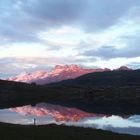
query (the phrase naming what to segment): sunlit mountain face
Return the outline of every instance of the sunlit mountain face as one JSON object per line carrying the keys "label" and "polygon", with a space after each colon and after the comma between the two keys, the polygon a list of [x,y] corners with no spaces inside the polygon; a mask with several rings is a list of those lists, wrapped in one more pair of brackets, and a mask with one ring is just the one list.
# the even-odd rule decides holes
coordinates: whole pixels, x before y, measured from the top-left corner
{"label": "sunlit mountain face", "polygon": [[67,126],[71,126],[86,127],[107,130],[119,133],[129,134],[136,135],[140,135],[140,115],[120,116],[113,115],[97,114],[85,112],[81,110],[74,108],[70,108],[58,105],[54,105],[46,103],[40,103],[35,106],[28,105],[26,106],[19,107],[7,109],[0,110],[0,121],[2,122],[6,122],[14,124],[21,124],[25,125],[26,124],[33,125],[52,124],[56,124],[58,125],[63,124]]}
{"label": "sunlit mountain face", "polygon": [[96,72],[100,72],[109,71],[111,70],[106,68],[105,69],[97,68],[99,69],[84,68],[77,65],[71,64],[73,65],[62,65],[64,66],[58,65],[54,67],[56,68],[52,69],[53,70],[49,72],[43,71],[38,71],[31,73],[22,73],[19,75],[12,77],[8,78],[7,80],[11,81],[15,81],[29,83],[35,82],[37,84],[46,84],[50,83],[57,82],[68,79],[73,79],[88,73]]}
{"label": "sunlit mountain face", "polygon": [[[85,74],[99,72],[104,72],[111,71],[111,70],[107,68],[101,69],[103,68],[87,68],[81,67],[77,65],[71,64],[73,65],[59,65],[55,66],[55,68],[51,70],[53,71],[48,72],[40,70],[41,71],[37,71],[30,73],[26,72],[16,76],[10,77],[7,79],[6,80],[19,82],[32,83],[34,82],[35,83],[39,85],[47,84],[61,81],[69,79],[73,79],[83,75]],[[118,71],[125,70],[133,70],[125,66],[122,66],[119,68],[113,70],[120,70]]]}
{"label": "sunlit mountain face", "polygon": [[59,122],[62,121],[75,121],[73,122],[80,120],[82,118],[90,117],[95,116],[96,116],[96,114],[88,113],[85,112],[77,109],[75,108],[69,108],[57,105],[54,105],[42,103],[40,104],[38,104],[35,106],[34,107],[29,105],[30,106],[26,106],[14,108],[9,109],[11,110],[11,111],[19,113],[23,115],[33,115],[38,117],[47,116],[51,116],[54,120]]}

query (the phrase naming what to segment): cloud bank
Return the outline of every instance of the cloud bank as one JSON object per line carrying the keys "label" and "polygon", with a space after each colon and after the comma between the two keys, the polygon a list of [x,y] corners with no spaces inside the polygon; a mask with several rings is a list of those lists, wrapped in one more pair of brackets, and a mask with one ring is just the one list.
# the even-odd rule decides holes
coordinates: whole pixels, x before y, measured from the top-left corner
{"label": "cloud bank", "polygon": [[[52,0],[0,0],[0,13],[1,11],[0,20],[0,57],[2,62],[4,58],[5,60],[3,63],[10,57],[14,57],[14,59],[11,63],[11,65],[17,64],[17,58],[21,58],[30,59],[30,57],[35,57],[47,59],[52,58],[49,64],[43,65],[43,67],[51,67],[54,63],[54,58],[59,58],[59,64],[63,64],[65,59],[65,64],[74,63],[78,64],[77,59],[79,60],[81,65],[93,67],[93,66],[102,67],[109,66],[109,68],[114,68],[118,67],[119,63],[117,60],[120,58],[123,65],[128,65],[133,62],[137,63],[140,62],[139,46],[140,30],[139,18],[140,6],[140,0],[131,1],[133,0],[112,0],[114,1],[106,0]],[[28,65],[30,72],[31,64],[30,66],[24,61],[22,66]],[[3,65],[1,61],[1,66],[8,67],[9,63]],[[19,70],[14,69],[14,73],[19,73]],[[112,60],[116,62],[116,65],[111,64]],[[75,58],[75,61],[70,59]],[[6,68],[4,69],[9,73]],[[125,59],[129,61],[123,60]],[[4,71],[0,71],[2,73]]]}

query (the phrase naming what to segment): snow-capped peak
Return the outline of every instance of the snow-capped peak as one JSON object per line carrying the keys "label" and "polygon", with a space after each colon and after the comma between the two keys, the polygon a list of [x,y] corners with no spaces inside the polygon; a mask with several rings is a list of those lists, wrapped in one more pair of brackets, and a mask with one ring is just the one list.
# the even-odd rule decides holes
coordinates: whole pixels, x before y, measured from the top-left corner
{"label": "snow-capped peak", "polygon": [[45,76],[47,73],[46,71],[41,70],[37,71],[36,71],[31,74],[36,77],[36,78]]}
{"label": "snow-capped peak", "polygon": [[55,68],[50,72],[43,71],[41,70],[30,73],[27,73],[27,72],[17,75],[18,76],[8,78],[7,80],[13,81],[17,81],[22,82],[30,83],[34,82],[38,84],[46,84],[60,81],[68,79],[73,79],[85,74],[93,72],[98,72],[96,71],[101,72],[105,70],[103,69],[93,69],[83,68],[79,66],[72,64],[70,65],[62,65],[64,66],[59,65],[55,66]]}
{"label": "snow-capped peak", "polygon": [[58,73],[66,71],[77,71],[77,72],[82,69],[84,69],[76,65],[72,64],[70,65],[66,65],[60,66],[62,65],[56,65],[54,69],[53,68],[52,73]]}
{"label": "snow-capped peak", "polygon": [[[24,72],[26,73],[22,73],[14,77],[11,77],[6,80],[15,81],[29,83],[35,82],[36,84],[40,84],[40,85],[52,83],[62,81],[62,80],[73,79],[88,73],[99,72],[110,71],[110,69],[104,68],[106,69],[97,68],[99,69],[94,69],[84,68],[77,65],[72,64],[70,65],[66,65],[60,66],[62,65],[56,65],[54,69],[51,69],[53,70],[49,72],[43,71],[41,70],[30,73]],[[124,66],[123,66],[118,69],[115,70],[130,70],[130,69]]]}

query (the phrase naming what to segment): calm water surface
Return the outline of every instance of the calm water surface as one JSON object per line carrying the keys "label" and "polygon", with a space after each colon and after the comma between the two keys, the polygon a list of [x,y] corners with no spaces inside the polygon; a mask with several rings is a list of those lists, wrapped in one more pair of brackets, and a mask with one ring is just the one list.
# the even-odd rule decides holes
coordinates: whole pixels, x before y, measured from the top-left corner
{"label": "calm water surface", "polygon": [[30,125],[34,124],[34,118],[35,120],[36,125],[49,124],[54,124],[54,123],[58,125],[63,124],[69,126],[87,127],[112,131],[113,132],[128,134],[135,135],[140,135],[140,115],[134,115],[127,117],[115,116],[117,115],[108,116],[100,114],[88,113],[75,108],[69,108],[57,105],[53,105],[45,103],[40,103],[35,106],[29,106],[31,105],[26,106],[13,108],[5,109],[1,109],[0,112],[0,122],[15,124]]}

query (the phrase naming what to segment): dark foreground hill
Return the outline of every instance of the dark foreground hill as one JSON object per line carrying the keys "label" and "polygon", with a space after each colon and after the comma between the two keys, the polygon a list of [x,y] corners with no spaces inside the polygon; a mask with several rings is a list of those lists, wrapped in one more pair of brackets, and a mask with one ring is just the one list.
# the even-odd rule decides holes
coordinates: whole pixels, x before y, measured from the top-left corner
{"label": "dark foreground hill", "polygon": [[4,81],[0,81],[0,107],[3,108],[14,106],[17,106],[29,104],[34,104],[40,102],[46,102],[63,105],[71,107],[74,107],[90,112],[108,114],[140,114],[140,70],[136,70],[134,71],[117,71],[98,73],[93,73],[82,76],[76,79],[63,81],[58,83],[42,86],[38,86],[33,83],[32,85],[21,83],[12,82]]}
{"label": "dark foreground hill", "polygon": [[3,140],[139,140],[140,138],[140,136],[134,136],[118,134],[101,130],[97,130],[88,128],[78,128],[74,127],[58,126],[54,125],[34,126],[27,126],[13,125],[0,123],[0,139]]}
{"label": "dark foreground hill", "polygon": [[140,86],[140,70],[115,70],[117,71],[113,70],[115,71],[100,72],[102,73],[97,72],[95,73],[90,73],[79,77],[79,78],[67,80],[62,81],[62,82],[51,84],[49,85],[58,85],[56,86],[60,85],[60,86],[64,85],[68,86],[77,85],[84,85],[101,86],[113,86],[117,87],[124,86]]}

